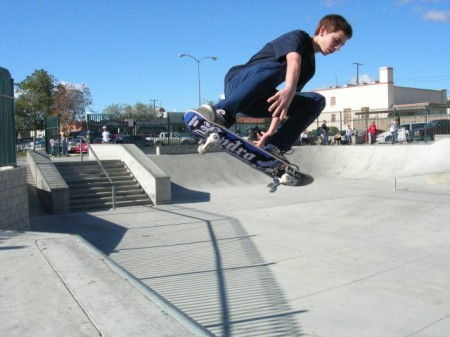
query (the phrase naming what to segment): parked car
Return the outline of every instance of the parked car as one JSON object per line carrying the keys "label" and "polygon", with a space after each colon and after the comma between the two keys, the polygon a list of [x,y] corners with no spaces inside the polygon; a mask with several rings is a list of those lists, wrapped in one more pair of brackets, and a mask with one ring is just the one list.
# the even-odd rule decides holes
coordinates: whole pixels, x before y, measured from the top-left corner
{"label": "parked car", "polygon": [[433,120],[428,123],[422,128],[417,128],[411,136],[413,140],[418,141],[430,141],[428,140],[434,141],[436,134],[450,134],[450,120],[442,119],[444,120]]}
{"label": "parked car", "polygon": [[[362,144],[370,142],[370,136],[367,130],[358,130],[354,136],[354,140],[355,144]],[[380,129],[377,129],[377,136],[378,138],[378,135],[385,133],[385,131]],[[376,139],[377,142],[377,138]]]}
{"label": "parked car", "polygon": [[[412,135],[414,135],[414,131],[415,132],[419,130],[423,130],[426,124],[427,123],[405,123],[407,124],[402,124],[399,126],[399,130],[403,128],[405,131],[406,142],[411,142],[413,139]],[[377,136],[376,141],[379,143],[391,143],[392,141],[392,133],[389,131],[387,131],[382,133]]]}
{"label": "parked car", "polygon": [[175,133],[161,132],[159,136],[159,137],[153,139],[149,137],[145,137],[149,141],[153,141],[155,145],[159,146],[159,145],[163,146],[168,145],[189,145],[196,144],[197,142],[193,136],[189,134],[188,135],[184,135],[174,132]]}
{"label": "parked car", "polygon": [[[82,149],[83,153],[87,153],[88,151],[88,144],[84,142],[82,144]],[[75,153],[81,154],[80,153],[80,143],[78,142],[75,148]]]}
{"label": "parked car", "polygon": [[435,131],[430,123],[417,123],[421,125],[419,125],[415,127],[411,132],[410,130],[408,135],[411,142],[413,140],[416,141],[427,141],[434,140],[434,137]]}
{"label": "parked car", "polygon": [[33,139],[31,138],[22,138],[21,140],[16,143],[16,151],[18,152],[28,150],[27,145],[33,141]]}
{"label": "parked car", "polygon": [[71,153],[75,152],[75,149],[79,140],[78,138],[72,138],[67,140],[68,148],[68,152]]}
{"label": "parked car", "polygon": [[126,134],[116,134],[114,138],[111,142],[113,143],[122,144],[134,144],[139,147],[144,146],[153,146],[154,144],[153,140],[148,140],[141,136],[137,136]]}
{"label": "parked car", "polygon": [[446,119],[443,119],[439,120],[433,120],[429,122],[431,128],[433,128],[435,133],[433,134],[450,134],[450,120]]}
{"label": "parked car", "polygon": [[45,143],[45,139],[41,138],[37,138],[33,141],[32,139],[27,142],[24,142],[23,145],[23,149],[26,150],[33,150],[33,145],[35,150],[43,150],[46,148]]}

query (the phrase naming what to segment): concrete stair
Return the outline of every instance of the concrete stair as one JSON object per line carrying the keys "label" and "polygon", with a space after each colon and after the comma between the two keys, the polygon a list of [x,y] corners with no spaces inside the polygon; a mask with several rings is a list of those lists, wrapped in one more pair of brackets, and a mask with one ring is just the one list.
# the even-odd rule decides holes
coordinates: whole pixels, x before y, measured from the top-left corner
{"label": "concrete stair", "polygon": [[[113,208],[112,197],[112,191],[110,182],[96,161],[78,162],[56,162],[55,165],[66,182],[70,189],[70,203],[71,211],[79,211],[109,208]],[[118,160],[110,160],[106,161],[102,161],[103,166],[108,173],[115,184],[116,188],[116,207],[121,207],[139,205],[150,205],[152,202],[128,169],[124,163]]]}

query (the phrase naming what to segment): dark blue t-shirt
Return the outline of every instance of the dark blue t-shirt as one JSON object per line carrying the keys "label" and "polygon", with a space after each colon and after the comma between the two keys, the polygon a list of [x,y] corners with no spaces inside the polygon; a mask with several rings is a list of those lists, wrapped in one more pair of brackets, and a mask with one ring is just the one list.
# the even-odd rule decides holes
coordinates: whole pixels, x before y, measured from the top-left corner
{"label": "dark blue t-shirt", "polygon": [[315,56],[312,39],[309,34],[301,30],[295,30],[285,34],[266,44],[263,48],[250,58],[250,59],[245,65],[232,68],[229,72],[234,72],[257,63],[266,62],[273,62],[286,63],[286,55],[292,52],[298,52],[301,56],[301,63],[300,76],[297,85],[297,91],[300,91],[304,86],[313,76],[315,72]]}

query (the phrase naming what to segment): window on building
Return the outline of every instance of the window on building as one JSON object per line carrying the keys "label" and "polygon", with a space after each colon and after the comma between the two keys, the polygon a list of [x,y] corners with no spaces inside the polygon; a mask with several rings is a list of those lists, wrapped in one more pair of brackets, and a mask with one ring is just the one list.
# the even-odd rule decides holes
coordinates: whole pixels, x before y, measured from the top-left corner
{"label": "window on building", "polygon": [[330,104],[331,106],[335,106],[336,104],[336,97],[330,97]]}
{"label": "window on building", "polygon": [[331,114],[330,118],[331,116],[331,122],[336,122],[336,114]]}
{"label": "window on building", "polygon": [[351,108],[346,108],[348,109],[344,109],[344,124],[347,124],[351,122],[352,116],[352,112]]}

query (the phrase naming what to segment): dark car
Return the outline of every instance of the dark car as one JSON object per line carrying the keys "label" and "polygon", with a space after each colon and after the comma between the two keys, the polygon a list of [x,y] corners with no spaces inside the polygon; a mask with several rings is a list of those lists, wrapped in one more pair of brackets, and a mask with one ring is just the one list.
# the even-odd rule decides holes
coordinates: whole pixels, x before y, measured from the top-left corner
{"label": "dark car", "polygon": [[433,120],[429,122],[430,125],[433,129],[434,127],[435,134],[450,134],[450,120],[446,119],[443,119],[439,120]]}
{"label": "dark car", "polygon": [[425,124],[423,128],[418,129],[414,130],[414,132],[411,136],[413,140],[420,141],[434,141],[436,134],[450,134],[450,120],[433,120],[426,124]]}

